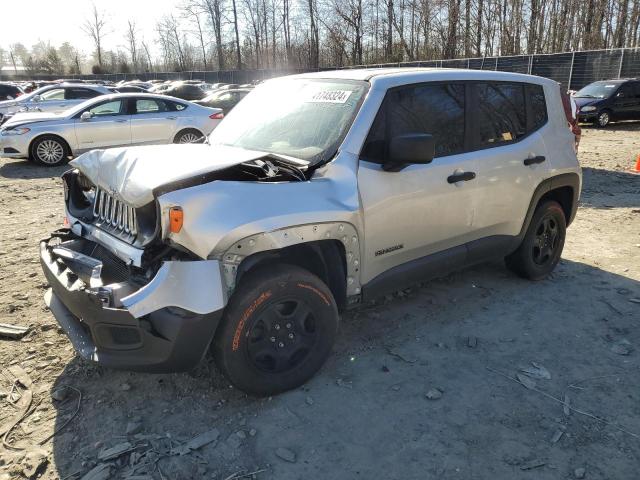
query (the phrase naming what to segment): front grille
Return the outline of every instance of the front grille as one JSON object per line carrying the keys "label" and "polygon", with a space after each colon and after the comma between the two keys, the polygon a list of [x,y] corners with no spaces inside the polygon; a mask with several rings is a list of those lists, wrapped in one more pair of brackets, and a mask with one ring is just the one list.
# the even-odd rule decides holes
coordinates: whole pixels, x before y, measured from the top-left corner
{"label": "front grille", "polygon": [[134,208],[117,199],[102,189],[97,188],[95,194],[93,209],[93,214],[98,227],[120,236],[124,236],[134,238],[137,234],[137,225],[136,212]]}

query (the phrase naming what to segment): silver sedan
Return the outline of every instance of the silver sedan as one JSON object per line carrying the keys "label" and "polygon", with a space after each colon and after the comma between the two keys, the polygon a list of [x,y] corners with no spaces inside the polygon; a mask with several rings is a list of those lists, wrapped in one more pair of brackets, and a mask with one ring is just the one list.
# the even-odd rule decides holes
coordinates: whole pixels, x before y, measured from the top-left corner
{"label": "silver sedan", "polygon": [[195,143],[203,141],[224,117],[221,109],[209,108],[168,96],[148,94],[113,94],[98,97],[58,114],[42,113],[19,113],[0,127],[0,156],[11,158],[29,158],[42,165],[53,166],[65,163],[72,157],[93,149],[123,146],[177,143]]}

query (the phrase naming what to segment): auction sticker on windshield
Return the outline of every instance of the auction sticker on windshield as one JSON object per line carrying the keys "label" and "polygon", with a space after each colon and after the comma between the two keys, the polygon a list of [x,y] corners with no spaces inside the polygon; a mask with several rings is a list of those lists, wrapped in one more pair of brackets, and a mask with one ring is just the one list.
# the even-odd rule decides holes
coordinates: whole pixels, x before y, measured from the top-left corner
{"label": "auction sticker on windshield", "polygon": [[310,92],[310,94],[305,101],[307,102],[320,103],[331,103],[344,104],[348,99],[352,92],[353,91],[341,90],[323,90],[319,91]]}

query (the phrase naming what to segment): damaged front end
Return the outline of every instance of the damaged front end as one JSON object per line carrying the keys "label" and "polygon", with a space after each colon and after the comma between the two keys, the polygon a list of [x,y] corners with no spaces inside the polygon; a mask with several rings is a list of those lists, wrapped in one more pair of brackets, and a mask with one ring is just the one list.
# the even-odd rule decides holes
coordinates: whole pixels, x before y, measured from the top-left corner
{"label": "damaged front end", "polygon": [[162,372],[186,370],[196,365],[206,352],[226,303],[226,291],[223,287],[220,265],[217,260],[203,260],[162,243],[155,202],[136,208],[91,183],[76,169],[63,175],[68,228],[55,232],[40,244],[40,259],[44,273],[51,287],[45,298],[48,306],[73,343],[74,347],[82,357],[112,367]]}
{"label": "damaged front end", "polygon": [[[306,163],[263,152],[187,145],[185,161],[168,161],[173,151],[170,146],[161,151],[154,148],[93,151],[73,161],[74,168],[63,175],[67,228],[54,233],[40,244],[40,255],[43,271],[51,287],[46,296],[47,304],[81,356],[106,366],[157,372],[182,371],[195,366],[206,353],[233,288],[223,257],[227,243],[261,231],[278,229],[265,212],[266,207],[282,212],[277,221],[297,225],[298,208],[286,199],[308,193],[319,202],[317,206],[328,219],[336,218],[332,211],[343,206],[330,194],[335,183],[322,178],[310,183]],[[184,226],[174,231],[168,214],[177,207],[184,215]],[[205,156],[213,152],[226,160],[205,163]],[[303,215],[309,217],[307,205]]]}
{"label": "damaged front end", "polygon": [[[70,230],[61,230],[39,244],[42,269],[51,287],[45,298],[47,304],[81,356],[107,366],[158,372],[187,370],[197,364],[205,353],[220,318],[225,301],[221,284],[220,268],[217,261],[164,261],[150,280],[142,270],[126,264],[99,244],[75,235]],[[210,291],[200,296],[192,291],[205,281],[210,287]]]}

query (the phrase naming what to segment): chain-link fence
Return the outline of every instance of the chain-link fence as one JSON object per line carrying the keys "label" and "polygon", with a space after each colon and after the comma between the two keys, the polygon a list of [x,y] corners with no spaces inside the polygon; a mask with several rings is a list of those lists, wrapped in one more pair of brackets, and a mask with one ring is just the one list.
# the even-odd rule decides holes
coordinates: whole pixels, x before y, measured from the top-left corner
{"label": "chain-link fence", "polygon": [[[600,50],[546,54],[486,57],[459,59],[390,63],[341,68],[423,67],[442,68],[457,68],[500,71],[530,74],[546,77],[555,80],[570,90],[577,90],[594,81],[621,78],[631,78],[640,76],[640,48],[626,48],[624,49]],[[170,80],[200,80],[211,83],[223,82],[228,83],[245,84],[280,76],[307,72],[309,69],[264,69],[259,70],[209,71],[170,72],[162,73],[147,72],[139,73],[88,75],[73,75],[64,77],[69,79],[122,81],[137,79],[146,81],[155,79]],[[0,75],[0,80],[31,79],[51,80],[58,77],[43,75],[22,75],[14,76]],[[331,70],[329,67],[321,70]]]}
{"label": "chain-link fence", "polygon": [[622,78],[632,78],[640,76],[640,48],[627,48],[623,49],[600,50],[546,54],[490,57],[429,61],[407,62],[371,65],[367,67],[388,67],[392,66],[409,67],[460,68],[467,69],[490,70],[529,74],[553,79],[569,90],[577,90],[594,81]]}

